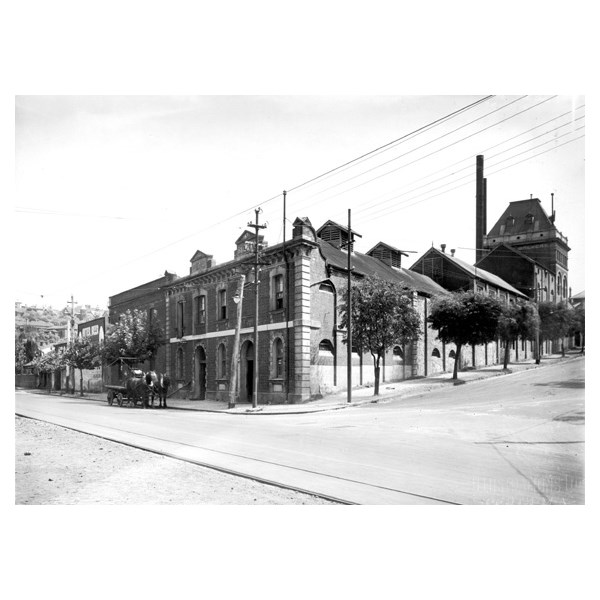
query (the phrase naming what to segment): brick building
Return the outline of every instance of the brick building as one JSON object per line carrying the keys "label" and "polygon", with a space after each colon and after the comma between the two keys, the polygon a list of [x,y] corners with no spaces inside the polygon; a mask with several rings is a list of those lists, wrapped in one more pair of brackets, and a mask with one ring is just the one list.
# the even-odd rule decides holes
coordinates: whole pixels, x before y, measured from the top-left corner
{"label": "brick building", "polygon": [[[343,341],[346,332],[339,327],[339,308],[347,283],[347,229],[330,220],[316,232],[307,217],[294,222],[292,239],[270,247],[259,235],[260,269],[258,292],[258,367],[254,363],[254,340],[255,286],[253,275],[255,233],[246,231],[236,240],[233,260],[216,265],[211,255],[198,250],[192,258],[189,274],[181,278],[167,273],[164,277],[110,298],[110,321],[115,322],[128,307],[152,311],[166,332],[166,342],[157,355],[156,368],[169,373],[179,396],[195,399],[228,399],[231,380],[232,356],[238,323],[237,312],[241,310],[239,333],[239,402],[251,402],[255,380],[255,368],[258,368],[258,403],[299,403],[346,387],[347,349]],[[365,255],[354,250],[356,233],[352,232],[353,250],[351,254],[352,278],[356,281],[370,274],[398,282],[413,290],[415,306],[423,318],[423,338],[405,347],[391,347],[383,360],[382,382],[425,375],[446,369],[444,356],[427,321],[429,303],[433,295],[446,293],[444,289],[427,277],[401,267],[403,252],[387,244],[379,243]],[[374,380],[372,357],[355,352],[352,359],[353,384],[369,384]],[[240,295],[241,278],[246,282]]]}
{"label": "brick building", "polygon": [[[502,278],[479,267],[471,265],[467,262],[455,256],[455,249],[450,250],[450,254],[446,253],[446,244],[441,244],[441,251],[433,247],[426,252],[411,266],[411,270],[420,273],[429,277],[445,289],[451,292],[472,291],[495,297],[505,304],[512,302],[527,300],[527,296]],[[462,352],[462,367],[494,364],[501,361],[502,342],[496,341],[482,346],[464,348]],[[533,355],[532,342],[523,340],[518,343],[514,343],[511,349],[511,360],[517,360]]]}

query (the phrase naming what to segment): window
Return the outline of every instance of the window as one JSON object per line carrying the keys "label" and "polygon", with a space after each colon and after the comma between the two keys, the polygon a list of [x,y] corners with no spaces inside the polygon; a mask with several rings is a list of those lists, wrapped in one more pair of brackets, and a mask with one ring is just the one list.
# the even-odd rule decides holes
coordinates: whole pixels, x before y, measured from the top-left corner
{"label": "window", "polygon": [[441,358],[441,356],[439,350],[436,348],[434,348],[432,352],[432,357]]}
{"label": "window", "polygon": [[184,322],[184,301],[180,300],[177,304],[177,322],[176,320],[177,336],[179,337],[183,337],[185,333]]}
{"label": "window", "polygon": [[333,346],[330,340],[325,339],[320,342],[319,347],[319,352],[333,354],[334,350]]}
{"label": "window", "polygon": [[226,349],[225,344],[221,343],[218,348],[217,357],[217,363],[218,361],[217,368],[218,378],[223,379],[226,377],[227,369],[227,364]]}
{"label": "window", "polygon": [[450,350],[449,354],[449,358],[454,359],[455,359],[456,355],[455,351],[454,350]]}
{"label": "window", "polygon": [[284,305],[283,277],[283,275],[276,275],[273,279],[274,301],[274,309],[277,310],[283,309]]}
{"label": "window", "polygon": [[566,299],[567,297],[567,280],[566,275],[563,279],[563,295]]}
{"label": "window", "polygon": [[334,294],[335,290],[333,285],[331,282],[325,281],[326,282],[322,282],[319,286],[319,291],[323,292],[328,293]]}
{"label": "window", "polygon": [[196,325],[206,324],[206,295],[200,295],[195,298],[196,306]]}
{"label": "window", "polygon": [[184,353],[182,348],[177,349],[176,362],[176,371],[178,380],[184,379]]}
{"label": "window", "polygon": [[278,379],[283,378],[283,344],[281,338],[276,338],[273,343],[272,350],[272,377]]}
{"label": "window", "polygon": [[557,292],[559,296],[562,294],[562,276],[559,272],[558,279]]}
{"label": "window", "polygon": [[222,289],[218,291],[219,319],[224,320],[227,318],[227,293],[226,289]]}
{"label": "window", "polygon": [[393,349],[393,362],[398,363],[402,361],[404,357],[402,350],[400,346],[395,346]]}

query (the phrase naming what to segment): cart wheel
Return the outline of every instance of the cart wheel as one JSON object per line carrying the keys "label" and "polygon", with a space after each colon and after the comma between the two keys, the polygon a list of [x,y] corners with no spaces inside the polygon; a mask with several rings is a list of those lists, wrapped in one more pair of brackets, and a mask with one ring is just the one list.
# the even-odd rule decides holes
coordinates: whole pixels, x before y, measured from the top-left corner
{"label": "cart wheel", "polygon": [[122,406],[123,402],[123,397],[122,393],[117,393],[116,395],[116,399],[119,406]]}
{"label": "cart wheel", "polygon": [[108,404],[112,406],[114,399],[114,393],[112,390],[109,390],[108,394],[107,392],[107,400]]}

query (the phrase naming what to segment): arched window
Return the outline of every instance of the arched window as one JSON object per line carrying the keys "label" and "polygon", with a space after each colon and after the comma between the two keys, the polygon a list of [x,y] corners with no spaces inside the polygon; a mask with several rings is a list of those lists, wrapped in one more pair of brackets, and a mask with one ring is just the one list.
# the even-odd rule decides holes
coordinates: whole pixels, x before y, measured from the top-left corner
{"label": "arched window", "polygon": [[178,348],[176,356],[176,371],[178,379],[184,379],[184,352],[182,348]]}
{"label": "arched window", "polygon": [[441,356],[439,350],[436,348],[434,348],[432,352],[432,356],[437,358],[441,358]]}
{"label": "arched window", "polygon": [[562,275],[560,272],[558,275],[558,281],[557,290],[558,294],[556,295],[560,296],[562,293]]}
{"label": "arched window", "polygon": [[334,354],[334,349],[332,344],[330,340],[326,339],[325,339],[320,342],[319,347],[319,352],[322,353]]}
{"label": "arched window", "polygon": [[217,355],[217,370],[218,378],[222,379],[226,377],[227,370],[227,366],[226,349],[225,344],[221,343],[218,348]]}
{"label": "arched window", "polygon": [[283,343],[281,338],[277,338],[273,341],[272,352],[272,377],[278,379],[283,378]]}
{"label": "arched window", "polygon": [[332,283],[328,281],[323,281],[319,286],[319,291],[320,291],[333,294],[334,292],[335,294],[335,289]]}
{"label": "arched window", "polygon": [[394,346],[393,351],[393,362],[396,363],[400,363],[403,359],[404,357],[401,346]]}
{"label": "arched window", "polygon": [[449,354],[449,358],[454,359],[456,356],[456,354],[454,350],[450,350]]}
{"label": "arched window", "polygon": [[567,296],[567,279],[566,275],[563,279],[563,296],[566,300]]}

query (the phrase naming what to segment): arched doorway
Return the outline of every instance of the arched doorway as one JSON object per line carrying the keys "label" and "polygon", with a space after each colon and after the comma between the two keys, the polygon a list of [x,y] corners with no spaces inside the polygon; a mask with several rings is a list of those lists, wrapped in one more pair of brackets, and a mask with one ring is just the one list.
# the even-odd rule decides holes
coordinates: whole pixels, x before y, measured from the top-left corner
{"label": "arched doorway", "polygon": [[252,342],[248,340],[242,345],[240,355],[240,382],[239,380],[240,398],[240,402],[252,402],[254,379],[254,346]]}
{"label": "arched doorway", "polygon": [[195,353],[195,371],[196,375],[195,386],[195,395],[198,400],[206,400],[206,354],[204,348],[201,346],[197,346]]}

